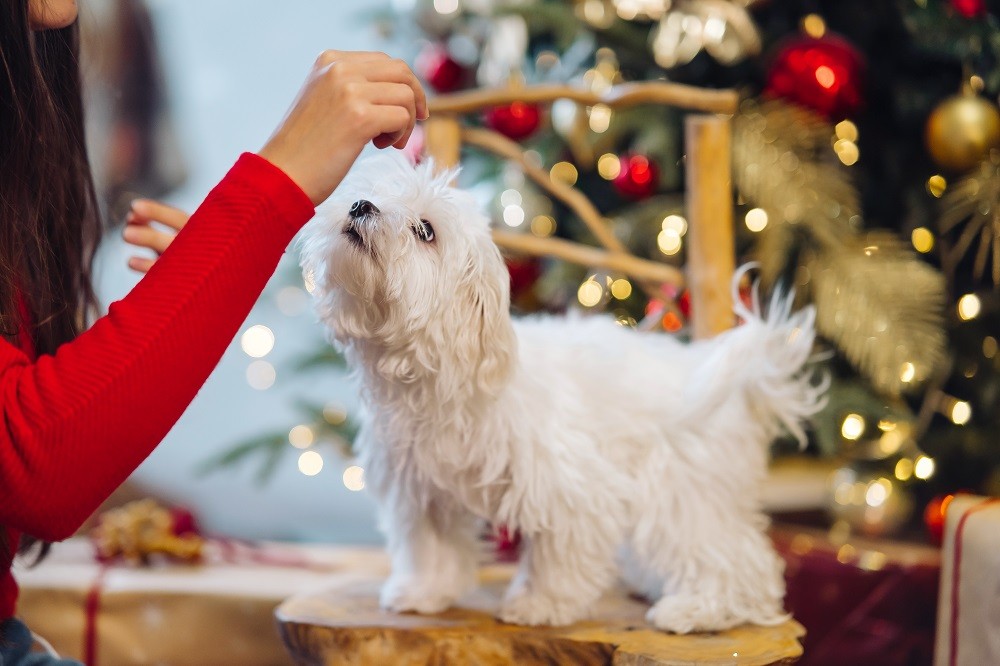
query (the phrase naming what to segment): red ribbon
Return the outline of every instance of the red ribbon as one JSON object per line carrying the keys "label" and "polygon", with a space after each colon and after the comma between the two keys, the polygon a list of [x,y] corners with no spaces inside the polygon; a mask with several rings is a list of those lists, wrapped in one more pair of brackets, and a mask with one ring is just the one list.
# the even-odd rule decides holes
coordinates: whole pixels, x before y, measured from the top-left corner
{"label": "red ribbon", "polygon": [[963,546],[962,539],[967,521],[971,515],[1000,502],[1000,498],[991,498],[971,508],[961,516],[957,525],[954,538],[951,600],[950,635],[950,649],[949,662],[950,666],[957,666],[959,603],[960,572]]}
{"label": "red ribbon", "polygon": [[97,666],[97,645],[98,641],[97,630],[97,620],[100,610],[101,593],[108,568],[108,564],[101,564],[97,575],[88,591],[85,603],[85,617],[83,642],[84,646],[84,663],[88,666]]}

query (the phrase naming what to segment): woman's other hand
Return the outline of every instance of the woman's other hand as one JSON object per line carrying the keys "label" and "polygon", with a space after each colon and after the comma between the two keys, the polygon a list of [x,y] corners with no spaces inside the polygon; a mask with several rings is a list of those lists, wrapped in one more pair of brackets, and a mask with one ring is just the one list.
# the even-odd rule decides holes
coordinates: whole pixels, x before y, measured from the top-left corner
{"label": "woman's other hand", "polygon": [[342,180],[366,144],[372,141],[377,148],[404,147],[416,122],[428,116],[425,94],[416,77],[404,62],[381,53],[326,51],[320,55],[292,107],[259,154],[286,173],[316,205],[325,200]]}
{"label": "woman's other hand", "polygon": [[[157,257],[165,251],[176,235],[186,224],[191,215],[181,210],[149,199],[138,199],[132,202],[131,209],[126,217],[126,224],[123,234],[124,240],[132,245],[153,250]],[[145,274],[157,260],[133,255],[128,261],[128,267]],[[158,223],[169,230],[165,231],[152,224]]]}

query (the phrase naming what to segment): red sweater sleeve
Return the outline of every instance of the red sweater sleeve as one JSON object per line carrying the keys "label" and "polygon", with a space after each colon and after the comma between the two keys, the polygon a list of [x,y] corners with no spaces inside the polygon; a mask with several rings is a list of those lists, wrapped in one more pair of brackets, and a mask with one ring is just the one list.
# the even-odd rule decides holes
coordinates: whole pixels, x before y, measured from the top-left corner
{"label": "red sweater sleeve", "polygon": [[55,354],[32,361],[14,346],[0,340],[0,524],[44,539],[59,540],[68,537],[86,518],[156,447],[187,407],[218,362],[275,269],[287,244],[315,210],[305,194],[280,170],[256,155],[245,154],[212,192],[149,272],[126,297],[110,306],[108,314],[73,341],[61,346]]}

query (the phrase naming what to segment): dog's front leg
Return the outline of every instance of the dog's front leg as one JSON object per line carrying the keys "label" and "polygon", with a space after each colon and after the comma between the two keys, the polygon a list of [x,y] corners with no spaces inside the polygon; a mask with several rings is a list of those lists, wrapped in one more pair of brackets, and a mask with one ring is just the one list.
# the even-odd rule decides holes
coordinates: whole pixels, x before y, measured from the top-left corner
{"label": "dog's front leg", "polygon": [[507,623],[531,625],[566,625],[585,618],[593,605],[614,580],[616,571],[613,559],[617,539],[614,533],[594,530],[578,524],[577,530],[557,534],[544,532],[527,539],[518,570],[506,593],[499,617]]}
{"label": "dog's front leg", "polygon": [[476,586],[478,561],[477,519],[458,504],[446,498],[435,498],[425,512],[413,502],[396,500],[383,508],[383,524],[387,537],[392,571],[381,592],[381,606],[396,612],[414,611],[421,613],[435,613],[446,609]]}

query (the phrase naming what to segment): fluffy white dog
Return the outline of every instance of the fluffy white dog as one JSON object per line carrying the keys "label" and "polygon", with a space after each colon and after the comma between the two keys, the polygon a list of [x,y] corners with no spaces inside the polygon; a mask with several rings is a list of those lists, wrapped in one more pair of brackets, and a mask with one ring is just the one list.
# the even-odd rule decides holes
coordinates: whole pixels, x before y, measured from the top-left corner
{"label": "fluffy white dog", "polygon": [[771,441],[784,429],[803,438],[801,423],[820,408],[824,386],[814,386],[805,370],[814,337],[812,310],[790,314],[791,298],[773,299],[767,321],[757,306],[736,309],[746,323],[709,341],[685,345],[667,336],[633,331],[603,317],[510,319],[508,272],[490,235],[489,222],[468,193],[449,186],[454,173],[435,174],[430,162],[414,167],[402,157],[383,156],[361,163],[303,235],[303,269],[314,277],[317,312],[360,379],[368,415],[357,441],[369,485],[379,502],[393,570],[380,599],[389,610],[431,613],[445,609],[477,584],[478,535],[482,519],[520,531],[525,545],[517,573],[503,600],[500,618],[518,624],[566,624],[581,619],[621,572],[629,583],[656,600],[647,617],[656,627],[677,632],[722,629],[746,622],[769,624],[784,620],[782,562],[767,539],[759,495]]}

